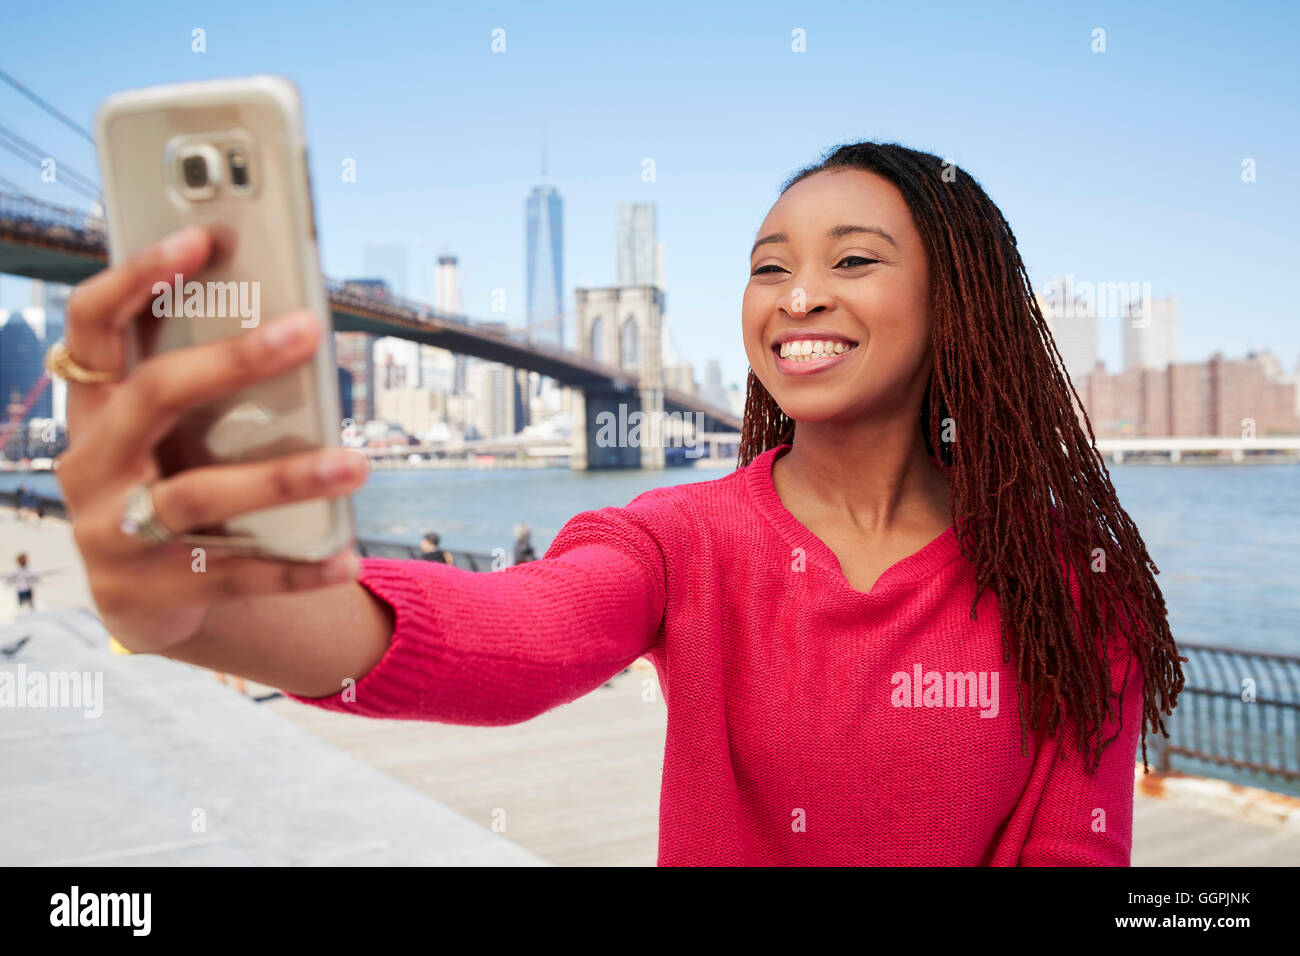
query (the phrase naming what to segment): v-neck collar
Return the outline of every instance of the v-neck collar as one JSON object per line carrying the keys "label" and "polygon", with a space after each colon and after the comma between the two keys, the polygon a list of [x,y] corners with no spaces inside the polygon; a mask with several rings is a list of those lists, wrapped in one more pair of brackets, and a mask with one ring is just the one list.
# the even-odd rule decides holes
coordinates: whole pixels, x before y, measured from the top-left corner
{"label": "v-neck collar", "polygon": [[759,511],[769,520],[779,534],[791,545],[802,549],[809,562],[833,574],[838,586],[849,595],[864,600],[877,598],[883,590],[896,584],[917,581],[930,576],[962,555],[953,524],[918,551],[893,564],[882,573],[869,592],[858,591],[849,583],[833,551],[790,512],[779,498],[774,485],[773,468],[775,459],[793,447],[787,442],[768,450],[757,456],[745,470],[746,488]]}

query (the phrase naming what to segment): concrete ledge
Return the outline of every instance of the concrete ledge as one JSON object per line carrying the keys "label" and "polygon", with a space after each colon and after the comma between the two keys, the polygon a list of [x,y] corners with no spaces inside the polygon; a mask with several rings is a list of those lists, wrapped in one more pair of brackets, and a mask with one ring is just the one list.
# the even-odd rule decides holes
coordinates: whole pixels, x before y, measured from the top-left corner
{"label": "concrete ledge", "polygon": [[1300,837],[1300,798],[1273,791],[1177,772],[1143,774],[1141,763],[1135,765],[1135,778],[1138,794],[1161,799],[1177,805],[1259,825],[1277,827]]}
{"label": "concrete ledge", "polygon": [[17,674],[40,683],[55,674],[88,673],[87,689],[100,682],[102,716],[89,716],[84,706],[0,706],[0,759],[7,770],[0,783],[0,865],[547,865],[545,861],[217,683],[209,672],[158,657],[112,655],[100,623],[88,613],[64,609],[24,616],[0,630],[0,648],[31,638],[13,657],[0,656],[0,681],[13,686]]}

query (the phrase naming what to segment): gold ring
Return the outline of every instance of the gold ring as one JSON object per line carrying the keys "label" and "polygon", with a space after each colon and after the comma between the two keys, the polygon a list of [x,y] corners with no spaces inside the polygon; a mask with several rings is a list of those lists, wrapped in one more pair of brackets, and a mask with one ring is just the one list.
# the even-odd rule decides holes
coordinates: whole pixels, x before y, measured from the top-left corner
{"label": "gold ring", "polygon": [[88,384],[102,384],[122,381],[125,376],[123,372],[105,372],[87,369],[73,360],[68,351],[65,341],[59,341],[50,347],[45,356],[44,368],[52,375],[65,380]]}

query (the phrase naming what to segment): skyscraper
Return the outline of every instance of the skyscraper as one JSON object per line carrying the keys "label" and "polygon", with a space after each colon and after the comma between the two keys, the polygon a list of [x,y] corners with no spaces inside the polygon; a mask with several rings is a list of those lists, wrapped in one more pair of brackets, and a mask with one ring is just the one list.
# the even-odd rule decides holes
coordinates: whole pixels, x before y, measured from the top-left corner
{"label": "skyscraper", "polygon": [[720,360],[711,359],[706,363],[705,382],[700,394],[703,400],[719,408],[728,408],[728,394],[723,382]]}
{"label": "skyscraper", "polygon": [[[362,254],[363,274],[368,277],[382,279],[393,296],[404,297],[409,294],[407,279],[408,254],[405,245],[391,243],[368,243],[363,246]],[[394,364],[401,369],[400,378],[408,386],[414,387],[420,385],[420,353],[418,344],[396,337],[383,337],[376,340],[374,360],[376,367],[382,369]],[[375,383],[381,387],[388,387],[387,380]]]}
{"label": "skyscraper", "polygon": [[[72,291],[72,286],[33,280],[31,286],[31,306],[43,308],[45,317],[44,344],[46,349],[63,338],[66,326],[66,306]],[[52,403],[52,416],[59,425],[66,425],[66,410],[67,384],[62,378],[54,378],[49,386]]]}
{"label": "skyscraper", "polygon": [[337,364],[347,374],[340,377],[340,389],[347,389],[340,395],[345,418],[351,418],[355,424],[364,424],[374,417],[376,409],[374,395],[375,386],[374,337],[364,332],[335,332],[335,349]]}
{"label": "skyscraper", "polygon": [[563,312],[563,202],[554,187],[543,184],[534,187],[526,202],[526,322],[530,340],[538,342],[547,342],[563,347],[565,343]]}
{"label": "skyscraper", "polygon": [[1123,318],[1123,339],[1124,369],[1163,369],[1179,360],[1179,318],[1176,298],[1171,297],[1132,304]]}
{"label": "skyscraper", "polygon": [[[0,421],[8,420],[7,408],[16,400],[19,404],[32,396],[32,390],[44,373],[43,363],[46,346],[44,308],[31,307],[10,313],[6,321],[0,312],[0,405],[5,411],[0,416]],[[25,420],[52,417],[52,397],[49,382],[37,393],[32,404],[26,413]]]}
{"label": "skyscraper", "polygon": [[657,239],[656,205],[650,202],[618,203],[615,211],[616,285],[659,285],[659,251]]}
{"label": "skyscraper", "polygon": [[1076,385],[1082,382],[1084,376],[1092,371],[1098,360],[1098,338],[1097,309],[1086,295],[1076,294],[1070,277],[1057,276],[1050,279],[1042,291],[1035,294],[1054,341],[1062,357],[1067,374]]}
{"label": "skyscraper", "polygon": [[516,408],[514,388],[514,370],[498,363],[480,362],[469,370],[468,390],[476,398],[477,428],[480,436],[484,438],[496,438],[512,436],[517,430],[514,418]]}
{"label": "skyscraper", "polygon": [[[466,388],[465,373],[468,357],[436,347],[426,345],[421,347],[422,386],[455,394],[463,394]],[[462,311],[458,282],[458,261],[456,256],[444,253],[438,257],[435,275],[435,299],[433,305],[435,311],[448,315],[460,315]]]}

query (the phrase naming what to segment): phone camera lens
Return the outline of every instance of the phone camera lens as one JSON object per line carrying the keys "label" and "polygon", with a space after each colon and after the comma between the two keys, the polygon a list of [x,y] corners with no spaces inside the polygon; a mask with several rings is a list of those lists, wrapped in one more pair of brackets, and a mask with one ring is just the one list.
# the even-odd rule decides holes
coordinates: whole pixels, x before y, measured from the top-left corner
{"label": "phone camera lens", "polygon": [[248,156],[242,148],[236,147],[228,151],[228,160],[231,176],[231,185],[239,189],[247,189],[249,184]]}
{"label": "phone camera lens", "polygon": [[182,164],[183,175],[186,186],[192,189],[200,189],[208,185],[208,172],[206,159],[200,154],[192,154],[184,158]]}

